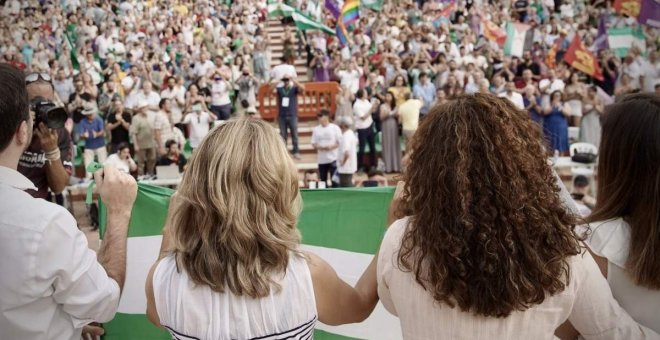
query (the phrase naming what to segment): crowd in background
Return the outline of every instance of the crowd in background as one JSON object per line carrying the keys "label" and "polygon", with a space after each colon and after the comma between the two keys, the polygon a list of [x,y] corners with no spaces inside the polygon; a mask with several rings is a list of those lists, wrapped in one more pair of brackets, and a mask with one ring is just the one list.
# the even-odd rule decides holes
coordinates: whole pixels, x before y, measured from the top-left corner
{"label": "crowd in background", "polygon": [[[357,170],[366,170],[377,165],[376,140],[382,145],[382,163],[379,168],[386,172],[401,172],[401,158],[407,142],[432,106],[464,93],[489,92],[508,98],[542,125],[550,154],[568,154],[570,126],[580,127],[577,140],[600,145],[600,118],[604,105],[626,92],[659,92],[658,29],[618,13],[608,1],[555,0],[479,1],[386,1],[381,11],[361,8],[359,20],[352,26],[345,43],[321,31],[302,31],[286,25],[282,38],[283,52],[282,62],[292,70],[296,59],[305,59],[309,72],[297,81],[337,81],[341,88],[334,117],[351,116],[350,127],[358,132]],[[59,101],[72,113],[87,116],[69,128],[75,142],[84,144],[84,164],[117,152],[120,144],[128,143],[137,159],[138,174],[154,175],[154,166],[162,157],[177,160],[185,147],[196,149],[213,122],[257,112],[256,96],[260,85],[298,74],[278,71],[279,58],[272,58],[273,45],[266,30],[269,14],[265,1],[237,0],[232,2],[194,1],[93,1],[65,0],[61,1],[9,0],[4,5],[0,30],[0,58],[28,72],[51,78]],[[609,28],[631,27],[642,31],[644,39],[630,46],[621,57],[595,43],[600,20]],[[594,51],[604,78],[598,80],[569,66],[563,59],[575,35]],[[488,24],[504,30],[510,22],[528,24],[526,49],[517,55],[489,36]],[[333,28],[337,21],[321,1],[289,1],[285,3]]]}

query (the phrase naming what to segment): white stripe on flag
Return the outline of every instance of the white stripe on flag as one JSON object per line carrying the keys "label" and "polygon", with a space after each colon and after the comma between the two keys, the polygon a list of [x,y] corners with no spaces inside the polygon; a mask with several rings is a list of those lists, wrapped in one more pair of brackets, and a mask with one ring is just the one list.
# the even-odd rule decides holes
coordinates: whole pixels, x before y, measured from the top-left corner
{"label": "white stripe on flag", "polygon": [[156,236],[129,237],[127,243],[127,266],[125,283],[119,305],[118,312],[128,314],[146,314],[146,304],[145,289],[146,278],[150,268],[158,258],[162,238],[161,234]]}
{"label": "white stripe on flag", "polygon": [[[399,319],[388,312],[380,302],[379,302],[376,308],[368,319],[361,323],[338,326],[329,326],[318,322],[316,328],[332,333],[350,337],[365,339],[402,339]],[[308,251],[315,253],[330,264],[341,278],[353,287],[373,258],[373,255],[345,251],[337,249],[306,245],[302,245],[302,249]]]}
{"label": "white stripe on flag", "polygon": [[[146,277],[150,268],[157,259],[162,239],[161,235],[155,236],[129,237],[127,243],[127,268],[125,285],[119,305],[118,312],[126,314],[146,314],[146,301],[144,293]],[[380,302],[370,317],[361,323],[338,326],[329,326],[318,322],[316,328],[335,334],[364,339],[401,339],[400,324],[398,318],[388,313]],[[373,255],[345,251],[337,249],[306,245],[301,245],[302,249],[316,254],[329,263],[337,272],[340,277],[351,285],[356,283],[372,259]]]}

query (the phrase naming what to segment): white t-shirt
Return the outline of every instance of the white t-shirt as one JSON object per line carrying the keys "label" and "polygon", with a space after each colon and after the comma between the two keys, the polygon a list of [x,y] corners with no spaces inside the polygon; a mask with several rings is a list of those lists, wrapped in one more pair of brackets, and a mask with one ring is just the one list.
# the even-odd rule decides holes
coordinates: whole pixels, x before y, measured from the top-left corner
{"label": "white t-shirt", "polygon": [[185,115],[183,122],[185,124],[190,124],[190,133],[189,137],[191,148],[197,148],[200,144],[204,137],[208,134],[209,130],[209,125],[211,121],[210,117],[207,112],[202,111],[200,114],[194,113],[189,113]]}
{"label": "white t-shirt", "polygon": [[172,89],[167,88],[161,92],[161,98],[165,98],[170,100],[171,108],[171,113],[172,121],[175,125],[181,121],[183,114],[182,115],[183,110],[182,106],[179,105],[178,101],[185,102],[185,91],[183,87],[175,87]]}
{"label": "white t-shirt", "polygon": [[[342,134],[341,142],[338,151],[338,160],[337,169],[338,173],[343,174],[354,174],[357,170],[357,148],[358,140],[354,132],[349,129]],[[345,164],[342,165],[341,163],[346,153],[348,153],[349,156]]]}
{"label": "white t-shirt", "polygon": [[[319,147],[325,147],[340,144],[342,137],[341,129],[336,125],[330,122],[327,126],[318,125],[313,130],[311,139],[311,143]],[[338,156],[338,149],[336,148],[329,151],[325,151],[317,150],[317,156],[318,164],[327,164],[336,161]]]}
{"label": "white t-shirt", "polygon": [[99,58],[104,59],[106,59],[108,51],[108,50],[111,46],[112,42],[112,38],[111,37],[107,38],[103,35],[101,35],[96,38],[96,44],[98,51]]}
{"label": "white t-shirt", "polygon": [[206,62],[200,62],[196,63],[194,69],[195,75],[199,77],[206,76],[211,69],[215,68],[215,64],[209,60],[204,61]]}
{"label": "white t-shirt", "polygon": [[498,95],[499,97],[503,97],[509,99],[516,107],[520,109],[524,109],[525,108],[523,98],[521,94],[516,92],[512,92],[510,96],[508,94],[507,96],[507,91],[503,92]]}
{"label": "white t-shirt", "polygon": [[213,81],[211,84],[211,105],[217,106],[226,105],[231,103],[229,95],[229,87],[226,81],[218,81],[220,82]]}
{"label": "white t-shirt", "polygon": [[539,82],[539,88],[543,88],[546,86],[548,86],[544,91],[545,94],[550,94],[554,92],[555,91],[563,91],[563,90],[565,86],[564,82],[560,79],[556,79],[551,82],[550,79],[544,79]]}
{"label": "white t-shirt", "polygon": [[130,168],[131,164],[135,165],[135,161],[131,158],[130,157],[126,160],[120,159],[117,153],[114,153],[109,156],[108,157],[104,163],[104,166],[109,165],[110,165],[116,168],[121,172],[126,173],[130,173]]}
{"label": "white t-shirt", "polygon": [[341,86],[348,89],[354,95],[359,89],[359,81],[362,73],[359,68],[358,70],[341,70],[337,72],[337,74],[341,81]]}
{"label": "white t-shirt", "polygon": [[631,226],[621,218],[616,219],[600,222],[593,222],[589,224],[590,229],[586,242],[591,251],[598,256],[606,258],[608,262],[607,280],[612,291],[613,296],[624,309],[639,323],[660,333],[660,313],[658,313],[660,304],[660,290],[652,290],[635,284],[633,280],[626,272],[626,263],[628,259],[631,237]]}
{"label": "white t-shirt", "polygon": [[[372,125],[373,121],[371,114],[369,113],[372,107],[372,103],[370,101],[363,99],[357,99],[353,105],[353,111],[355,119],[355,129],[364,129],[368,128]],[[365,120],[360,118],[366,115]]]}
{"label": "white t-shirt", "polygon": [[[153,91],[146,95],[144,91],[141,91],[135,95],[135,99],[134,100],[133,105],[137,105],[140,101],[145,100],[151,108],[151,106],[153,106],[157,108],[159,105],[161,99],[159,94]],[[150,114],[154,114],[158,112],[158,109],[149,109]]]}
{"label": "white t-shirt", "polygon": [[286,76],[292,79],[298,78],[297,77],[297,73],[295,67],[291,65],[287,64],[282,64],[275,66],[271,71],[271,77],[274,79],[281,79]]}

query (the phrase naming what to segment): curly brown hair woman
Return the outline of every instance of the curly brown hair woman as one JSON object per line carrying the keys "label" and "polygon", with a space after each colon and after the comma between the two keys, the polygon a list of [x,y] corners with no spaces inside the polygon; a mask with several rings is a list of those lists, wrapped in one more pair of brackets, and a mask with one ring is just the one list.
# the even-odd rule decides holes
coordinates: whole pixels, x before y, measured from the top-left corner
{"label": "curly brown hair woman", "polygon": [[404,338],[427,339],[441,338],[550,339],[558,326],[568,318],[587,339],[596,334],[599,338],[636,337],[645,332],[615,302],[593,259],[581,246],[574,230],[576,219],[560,198],[560,187],[548,162],[540,130],[524,111],[516,109],[509,101],[489,94],[463,95],[433,108],[413,137],[401,203],[402,211],[408,216],[394,223],[385,235],[378,260],[378,290],[385,307],[400,317]]}

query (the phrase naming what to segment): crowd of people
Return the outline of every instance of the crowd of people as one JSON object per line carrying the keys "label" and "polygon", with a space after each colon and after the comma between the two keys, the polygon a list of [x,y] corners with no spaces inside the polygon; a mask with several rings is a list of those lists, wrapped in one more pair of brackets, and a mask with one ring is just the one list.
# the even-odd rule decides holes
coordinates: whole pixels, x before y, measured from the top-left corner
{"label": "crowd of people", "polygon": [[[347,31],[346,42],[322,32],[297,30],[283,17],[282,58],[273,58],[277,46],[268,32],[269,6],[264,0],[208,1],[4,0],[0,23],[0,111],[3,121],[0,137],[0,191],[4,202],[0,222],[0,269],[14,273],[0,280],[0,324],[0,334],[13,338],[76,339],[85,325],[113,318],[125,278],[127,226],[137,186],[129,173],[152,177],[157,165],[172,166],[184,173],[163,240],[164,257],[154,266],[147,284],[148,316],[157,326],[167,326],[173,334],[204,338],[254,338],[304,328],[308,332],[317,320],[330,324],[358,322],[369,316],[379,298],[401,321],[404,338],[542,338],[633,339],[658,338],[659,327],[658,178],[660,67],[658,29],[619,12],[610,1],[557,0],[475,1],[385,1],[380,11],[361,7],[358,21]],[[381,250],[354,288],[343,282],[320,256],[298,252],[298,172],[285,147],[290,132],[293,159],[299,159],[297,103],[307,81],[338,82],[336,112],[321,110],[310,141],[317,152],[319,170],[305,175],[305,181],[353,186],[358,170],[369,174],[364,187],[388,181],[378,171],[403,174]],[[97,261],[68,211],[33,198],[53,198],[59,204],[78,155],[85,168],[95,159],[107,167],[85,176],[96,180],[100,196],[108,207],[107,231]],[[548,156],[569,153],[569,127],[580,129],[576,139],[598,147],[598,202],[586,192],[587,178],[575,177],[577,207],[557,190],[562,187],[547,164]],[[249,322],[238,334],[225,327],[208,336],[181,315],[200,315],[194,307],[250,309],[249,317],[223,314],[225,323]],[[592,49],[603,78],[580,72],[563,59],[576,36]],[[598,22],[610,28],[633,28],[642,32],[643,40],[617,51],[600,47]],[[510,22],[527,24],[525,50],[513,53],[492,35],[490,24],[503,30]],[[266,85],[277,98],[279,135],[258,117],[257,92]],[[337,19],[321,1],[289,1],[284,3],[334,28]],[[210,177],[218,172],[233,180],[231,191]],[[259,311],[236,296],[269,301]],[[590,215],[584,230],[574,227],[588,208]],[[306,60],[307,74],[298,74],[296,59]],[[69,119],[60,119],[58,107],[66,108]],[[214,157],[219,149],[228,150],[225,157]],[[184,294],[196,303],[181,304]],[[184,155],[187,150],[195,153],[190,162]],[[244,204],[227,204],[226,196]]]}
{"label": "crowd of people", "polygon": [[[610,1],[554,1],[520,0],[512,2],[486,1],[386,1],[381,11],[361,8],[359,20],[353,24],[344,44],[336,37],[320,31],[298,31],[287,21],[281,38],[282,58],[273,58],[275,45],[267,30],[269,17],[266,1],[240,0],[229,3],[206,1],[30,1],[8,0],[3,7],[1,58],[29,73],[37,73],[36,80],[48,78],[56,89],[56,103],[66,106],[70,112],[89,116],[69,129],[75,142],[84,141],[84,163],[89,163],[94,157],[101,162],[122,143],[129,143],[136,158],[139,175],[152,175],[159,158],[166,156],[166,143],[174,139],[182,152],[187,140],[191,150],[197,147],[213,122],[257,112],[256,95],[260,86],[275,83],[279,90],[287,77],[293,81],[337,81],[341,86],[334,117],[350,116],[358,138],[358,171],[377,166],[376,143],[382,143],[383,172],[400,172],[403,151],[399,138],[408,140],[432,106],[464,93],[490,92],[510,99],[542,126],[550,154],[567,154],[569,149],[569,126],[579,127],[578,141],[600,145],[600,117],[604,106],[618,96],[632,92],[659,92],[658,29],[616,12]],[[593,42],[598,38],[597,25],[601,20],[608,28],[629,27],[641,29],[646,41],[629,46],[623,58]],[[571,67],[562,59],[575,35],[593,49],[604,78],[596,79]],[[522,53],[507,51],[499,39],[491,39],[491,25],[503,30],[508,22],[528,24],[526,48]],[[299,158],[295,102],[299,91],[287,92],[287,108],[280,107],[280,130],[284,138],[291,130],[294,158]],[[293,0],[283,2],[333,28],[337,23],[327,5]],[[307,74],[298,75],[294,66],[296,58],[306,60]]]}
{"label": "crowd of people", "polygon": [[[320,255],[300,249],[300,234],[296,227],[300,210],[298,171],[281,138],[270,124],[257,119],[234,119],[210,131],[198,147],[171,202],[163,233],[160,255],[147,275],[145,284],[146,316],[153,324],[166,330],[175,338],[222,339],[281,337],[312,338],[317,321],[332,325],[361,322],[371,314],[379,300],[400,321],[403,339],[480,338],[486,335],[494,339],[528,338],[593,339],[660,339],[657,307],[660,302],[658,267],[658,191],[660,151],[660,101],[657,94],[629,94],[605,109],[599,168],[598,200],[594,212],[586,222],[578,217],[578,209],[548,164],[540,129],[508,99],[479,93],[459,96],[441,105],[433,106],[409,143],[410,158],[392,199],[385,234],[379,249],[354,287],[346,283]],[[4,338],[77,339],[83,334],[102,334],[102,329],[89,323],[110,321],[115,315],[126,278],[128,224],[138,189],[134,178],[111,165],[94,172],[99,194],[107,206],[107,230],[98,256],[92,252],[70,213],[60,206],[32,196],[35,184],[17,170],[23,153],[32,143],[36,120],[29,110],[29,94],[23,73],[9,64],[0,64],[0,113],[5,123],[0,126],[0,215],[0,269],[11,274],[0,277],[0,331]],[[127,153],[125,144],[120,145],[118,158]],[[47,151],[49,164],[60,160]],[[326,134],[339,138],[336,130]]]}

